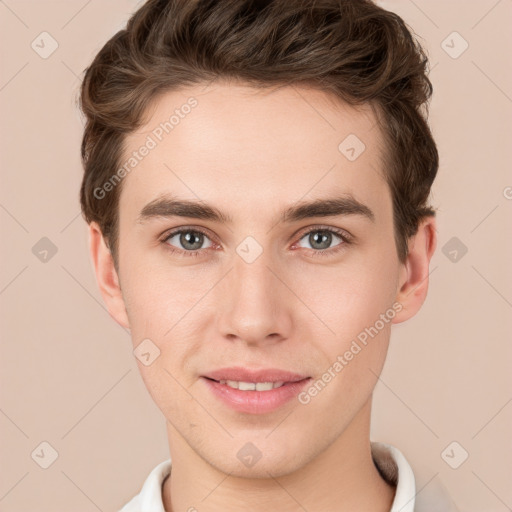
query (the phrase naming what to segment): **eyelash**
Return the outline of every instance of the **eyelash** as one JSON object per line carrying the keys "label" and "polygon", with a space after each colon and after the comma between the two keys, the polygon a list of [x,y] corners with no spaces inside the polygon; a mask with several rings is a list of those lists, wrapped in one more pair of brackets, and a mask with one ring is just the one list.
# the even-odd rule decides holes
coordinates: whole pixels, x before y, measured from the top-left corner
{"label": "eyelash", "polygon": [[[311,249],[314,257],[320,256],[320,257],[332,255],[344,249],[344,246],[352,243],[352,235],[349,235],[346,231],[330,227],[314,227],[309,230],[301,234],[298,240],[302,240],[307,235],[313,232],[329,232],[341,238],[342,242],[332,248],[320,250]],[[180,228],[166,233],[160,240],[172,254],[181,253],[180,256],[187,257],[198,257],[204,249],[200,249],[192,251],[181,250],[174,247],[167,243],[167,240],[178,234],[190,232],[196,233],[200,233],[209,238],[208,233],[198,228]]]}

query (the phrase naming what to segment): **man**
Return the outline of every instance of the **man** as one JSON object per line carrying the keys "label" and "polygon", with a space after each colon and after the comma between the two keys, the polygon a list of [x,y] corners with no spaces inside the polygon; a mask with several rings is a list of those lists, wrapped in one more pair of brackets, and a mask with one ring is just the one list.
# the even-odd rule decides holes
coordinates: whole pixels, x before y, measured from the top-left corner
{"label": "man", "polygon": [[417,498],[413,471],[397,447],[369,441],[372,393],[384,363],[393,324],[408,320],[419,310],[427,295],[429,262],[436,247],[435,212],[426,202],[438,167],[438,152],[422,110],[433,91],[426,74],[427,59],[400,18],[368,1],[231,1],[149,0],[101,50],[85,74],[80,103],[87,120],[82,147],[85,174],[81,190],[81,205],[90,230],[90,248],[99,287],[112,318],[130,330],[142,380],[166,419],[171,458],[153,469],[139,494],[123,507],[123,512],[188,511],[375,511],[452,510],[448,498],[428,498],[429,488]]}

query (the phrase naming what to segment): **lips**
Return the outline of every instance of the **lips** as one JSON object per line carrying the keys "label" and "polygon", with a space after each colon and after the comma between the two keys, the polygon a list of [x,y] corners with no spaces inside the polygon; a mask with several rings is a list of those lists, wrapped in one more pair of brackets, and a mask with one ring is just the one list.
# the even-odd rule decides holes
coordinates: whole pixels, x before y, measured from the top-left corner
{"label": "lips", "polygon": [[223,381],[230,381],[254,383],[263,383],[267,382],[274,383],[278,382],[289,383],[301,381],[309,377],[309,376],[278,369],[272,369],[252,370],[241,367],[232,367],[230,368],[225,368],[212,371],[204,375],[205,377],[218,382]]}
{"label": "lips", "polygon": [[238,412],[254,414],[262,414],[271,412],[285,405],[295,398],[311,379],[309,376],[277,369],[251,370],[241,367],[221,369],[209,372],[201,377],[207,388],[219,401]]}

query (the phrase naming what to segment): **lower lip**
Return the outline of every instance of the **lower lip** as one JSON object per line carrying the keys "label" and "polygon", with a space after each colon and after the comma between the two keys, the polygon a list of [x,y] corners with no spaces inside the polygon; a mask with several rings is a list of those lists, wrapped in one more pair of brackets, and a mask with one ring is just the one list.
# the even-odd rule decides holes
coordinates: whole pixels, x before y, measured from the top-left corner
{"label": "lower lip", "polygon": [[311,379],[307,378],[297,382],[287,383],[280,387],[267,391],[242,391],[209,379],[204,377],[203,379],[213,394],[233,409],[239,412],[255,414],[264,414],[276,410],[295,398]]}

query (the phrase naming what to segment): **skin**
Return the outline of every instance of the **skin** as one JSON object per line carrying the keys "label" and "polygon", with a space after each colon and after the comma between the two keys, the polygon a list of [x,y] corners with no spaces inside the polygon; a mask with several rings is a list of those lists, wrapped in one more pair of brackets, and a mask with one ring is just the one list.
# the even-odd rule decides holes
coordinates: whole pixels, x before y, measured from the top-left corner
{"label": "skin", "polygon": [[[134,348],[147,337],[160,349],[160,355],[148,367],[136,360],[147,389],[165,417],[173,471],[162,487],[165,511],[236,511],[250,504],[250,511],[298,511],[389,511],[395,490],[380,477],[371,458],[369,434],[372,393],[386,356],[392,324],[408,320],[419,310],[427,295],[429,263],[436,246],[435,218],[425,218],[409,244],[409,256],[403,265],[398,259],[394,238],[391,195],[382,175],[383,142],[373,113],[367,105],[357,110],[316,89],[291,87],[265,91],[219,82],[166,93],[149,110],[146,124],[126,138],[126,155],[140,147],[149,133],[192,95],[199,103],[125,178],[120,198],[119,275],[97,224],[90,223],[90,249],[100,290],[112,318],[131,331]],[[371,325],[395,303],[401,303],[402,309],[307,406],[293,400],[273,413],[257,415],[235,412],[211,394],[200,375],[221,367],[278,368],[319,378],[347,349],[359,333]],[[374,222],[360,214],[309,218],[291,223],[278,223],[280,211],[298,201],[330,197],[347,192],[374,211]],[[144,206],[164,193],[213,205],[233,218],[231,225],[193,218],[163,217],[137,223],[137,217]],[[198,257],[188,257],[179,237],[161,241],[166,231],[183,226],[207,231]],[[351,234],[354,242],[347,244],[334,234],[323,254],[306,233],[311,228],[338,228]],[[366,149],[355,161],[349,161],[337,147],[351,132],[364,142]],[[249,235],[262,247],[263,253],[250,264],[238,255],[235,248]],[[237,452],[249,441],[261,451],[262,458],[249,469],[237,457]]]}

